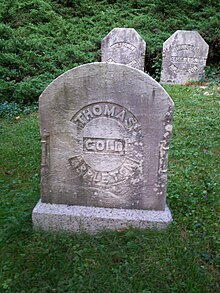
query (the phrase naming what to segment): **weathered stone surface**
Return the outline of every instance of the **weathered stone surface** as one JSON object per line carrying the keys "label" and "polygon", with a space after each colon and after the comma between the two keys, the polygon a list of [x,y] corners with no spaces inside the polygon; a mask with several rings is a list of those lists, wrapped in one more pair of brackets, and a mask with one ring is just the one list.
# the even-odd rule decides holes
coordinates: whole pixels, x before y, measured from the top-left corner
{"label": "weathered stone surface", "polygon": [[41,197],[43,203],[64,204],[99,207],[133,209],[145,209],[164,210],[166,199],[167,173],[167,165],[169,144],[172,128],[172,122],[173,102],[164,89],[155,81],[143,72],[121,64],[99,62],[85,65],[72,69],[59,77],[47,87],[40,97],[40,119],[42,154]]}
{"label": "weathered stone surface", "polygon": [[114,28],[103,40],[101,46],[101,55],[102,53],[101,61],[106,62],[111,62],[124,64],[138,69],[140,70],[144,70],[144,60],[145,56],[146,44],[144,40],[140,36],[133,28]]}
{"label": "weathered stone surface", "polygon": [[161,78],[160,83],[169,83],[184,84],[190,81],[198,81],[202,76],[204,72],[204,68],[206,64],[206,60],[208,55],[208,50],[209,46],[200,35],[197,31],[192,31],[178,30],[168,39],[164,42],[163,47],[163,56]]}
{"label": "weathered stone surface", "polygon": [[36,230],[53,231],[80,232],[87,232],[93,234],[105,230],[113,230],[133,228],[145,229],[149,228],[164,229],[172,222],[172,216],[167,206],[164,211],[156,211],[129,209],[101,208],[78,206],[73,206],[58,204],[47,204],[38,202],[32,213],[33,227]]}

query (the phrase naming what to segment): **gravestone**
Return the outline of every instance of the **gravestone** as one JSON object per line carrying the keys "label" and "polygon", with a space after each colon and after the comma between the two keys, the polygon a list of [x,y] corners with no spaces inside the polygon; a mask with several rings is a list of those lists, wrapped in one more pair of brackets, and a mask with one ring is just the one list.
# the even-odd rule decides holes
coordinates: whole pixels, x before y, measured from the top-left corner
{"label": "gravestone", "polygon": [[208,50],[209,46],[200,35],[197,31],[192,31],[178,30],[168,39],[164,42],[163,47],[163,52],[162,69],[160,83],[167,83],[184,84],[190,81],[197,81],[201,78],[204,73],[204,68],[206,64],[206,60],[208,55]]}
{"label": "gravestone", "polygon": [[104,38],[101,44],[101,61],[106,62],[111,62],[124,64],[138,69],[144,71],[144,60],[145,56],[146,44],[144,40],[140,36],[133,28],[115,28]]}
{"label": "gravestone", "polygon": [[40,112],[40,126],[42,150],[41,189],[41,200],[33,210],[33,219],[34,227],[46,230],[61,230],[78,231],[83,229],[91,233],[106,229],[115,229],[133,227],[145,228],[150,227],[165,228],[172,218],[166,203],[167,169],[169,142],[172,130],[172,122],[173,102],[164,89],[155,81],[145,73],[125,65],[101,62],[83,65],[66,72],[51,83],[41,95],[39,100]]}

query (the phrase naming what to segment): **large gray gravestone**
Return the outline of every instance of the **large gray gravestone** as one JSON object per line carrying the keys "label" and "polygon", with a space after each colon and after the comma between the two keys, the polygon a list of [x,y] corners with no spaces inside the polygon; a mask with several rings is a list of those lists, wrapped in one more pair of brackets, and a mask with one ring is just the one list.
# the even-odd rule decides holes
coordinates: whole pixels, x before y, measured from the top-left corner
{"label": "large gray gravestone", "polygon": [[133,28],[114,28],[103,40],[101,46],[101,61],[106,62],[111,62],[124,64],[138,69],[140,70],[144,70],[144,60],[145,56],[146,44],[144,40],[140,36]]}
{"label": "large gray gravestone", "polygon": [[114,229],[131,226],[140,228],[149,226],[164,227],[171,221],[171,215],[166,206],[167,169],[169,142],[172,130],[172,122],[173,102],[164,89],[155,81],[145,73],[125,65],[101,62],[84,65],[70,70],[59,77],[47,87],[40,97],[40,120],[42,151],[41,201],[33,211],[33,220],[35,228],[40,227],[46,230],[63,230],[77,231],[83,228],[87,231],[94,232],[107,228]]}
{"label": "large gray gravestone", "polygon": [[202,76],[204,72],[204,68],[206,64],[206,58],[207,60],[209,46],[200,35],[197,31],[190,31],[178,30],[168,39],[164,42],[163,47],[163,56],[161,77],[160,82],[163,83],[169,83],[184,84],[190,81],[198,81]]}

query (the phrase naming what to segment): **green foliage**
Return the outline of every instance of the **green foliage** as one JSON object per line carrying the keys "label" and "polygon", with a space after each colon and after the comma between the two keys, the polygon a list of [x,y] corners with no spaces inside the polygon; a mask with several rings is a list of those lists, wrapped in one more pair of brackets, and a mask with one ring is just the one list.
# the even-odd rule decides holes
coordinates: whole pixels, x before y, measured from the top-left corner
{"label": "green foliage", "polygon": [[210,82],[211,83],[220,83],[220,67],[214,68],[216,67],[210,66],[206,66],[205,69],[205,75],[208,79]]}
{"label": "green foliage", "polygon": [[0,103],[0,117],[5,118],[15,118],[17,115],[17,119],[19,119],[21,114],[29,114],[36,111],[38,109],[38,105],[36,102],[31,104],[32,105],[27,105],[23,106],[14,102],[10,102],[4,101],[6,102]]}
{"label": "green foliage", "polygon": [[7,101],[0,104],[0,117],[11,118],[17,116],[22,112],[21,108],[17,103],[13,102],[9,103]]}
{"label": "green foliage", "polygon": [[134,27],[147,43],[147,48],[145,65],[146,71],[155,78],[159,79],[161,64],[163,42],[178,29],[197,30],[209,44],[210,48],[208,63],[216,66],[220,56],[219,47],[220,32],[218,23],[219,17],[220,5],[218,1],[209,1],[187,0],[182,1],[172,0],[167,1],[121,0],[104,0],[100,1],[76,0],[1,0],[0,5],[0,46],[2,51],[0,57],[0,74],[2,78],[0,82],[0,101],[15,102],[21,104],[29,104],[37,100],[43,89],[57,76],[69,69],[88,62],[100,61],[100,47],[101,41],[113,27]]}
{"label": "green foliage", "polygon": [[[166,89],[174,101],[175,105],[173,135],[169,157],[168,203],[174,220],[167,231],[149,231],[130,230],[111,232],[105,232],[91,236],[84,234],[77,234],[73,235],[38,233],[32,231],[31,214],[32,210],[40,196],[40,159],[41,155],[39,133],[38,115],[35,113],[15,119],[1,119],[0,128],[1,141],[0,148],[1,173],[0,206],[0,260],[0,292],[36,293],[41,292],[98,292],[102,293],[129,292],[219,292],[219,249],[220,245],[219,232],[219,218],[220,170],[219,159],[220,147],[219,124],[219,89],[218,85],[204,86],[172,86],[166,85]],[[13,104],[16,111],[18,105]]]}

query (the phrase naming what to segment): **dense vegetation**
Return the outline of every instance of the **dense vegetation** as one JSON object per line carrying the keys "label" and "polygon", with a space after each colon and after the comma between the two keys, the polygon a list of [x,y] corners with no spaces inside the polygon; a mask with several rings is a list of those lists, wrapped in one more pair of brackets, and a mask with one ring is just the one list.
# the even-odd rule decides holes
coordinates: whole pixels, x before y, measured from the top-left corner
{"label": "dense vegetation", "polygon": [[208,65],[217,65],[220,56],[219,47],[220,32],[219,25],[220,2],[216,0],[181,0],[157,0],[70,0],[1,0],[0,5],[0,46],[2,51],[0,58],[0,71],[2,78],[0,82],[0,101],[16,102],[20,104],[31,104],[38,99],[39,94],[54,78],[70,68],[86,63],[100,60],[100,47],[101,41],[112,28],[119,27],[134,27],[147,43],[146,61],[145,68],[153,77],[158,78],[160,72],[162,44],[168,37],[178,29],[197,30],[209,44],[210,48]]}
{"label": "dense vegetation", "polygon": [[40,150],[38,114],[22,115],[13,119],[0,119],[1,124],[0,131],[2,143],[0,147],[1,174],[0,205],[0,293],[47,293],[56,292],[133,293],[190,292],[194,293],[219,292],[220,268],[219,250],[220,246],[219,229],[219,218],[220,170],[219,159],[220,147],[219,124],[220,111],[219,104],[219,89],[217,85],[207,86],[165,86],[175,103],[174,129],[169,158],[168,202],[174,221],[166,232],[132,230],[101,233],[95,236],[83,235],[62,235],[32,232],[31,213],[40,196],[39,184],[40,180]]}

